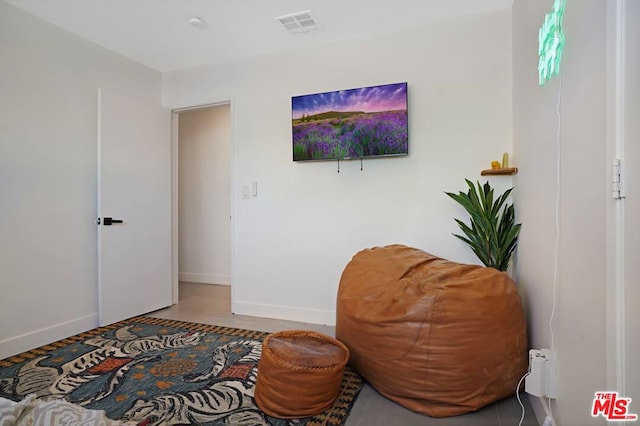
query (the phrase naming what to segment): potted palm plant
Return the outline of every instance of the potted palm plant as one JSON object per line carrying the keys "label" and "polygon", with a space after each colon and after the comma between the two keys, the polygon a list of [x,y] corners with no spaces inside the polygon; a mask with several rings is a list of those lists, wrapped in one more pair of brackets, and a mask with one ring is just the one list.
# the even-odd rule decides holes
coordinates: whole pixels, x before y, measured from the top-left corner
{"label": "potted palm plant", "polygon": [[513,204],[508,204],[507,200],[513,188],[508,189],[494,200],[494,191],[487,181],[483,186],[478,181],[476,186],[470,180],[465,179],[469,188],[466,194],[460,190],[459,194],[444,192],[450,197],[464,207],[470,216],[470,226],[458,219],[454,219],[462,231],[464,235],[453,234],[458,238],[468,244],[483,264],[488,267],[492,267],[501,271],[507,270],[511,256],[517,245],[517,241],[521,225],[515,223],[515,213]]}

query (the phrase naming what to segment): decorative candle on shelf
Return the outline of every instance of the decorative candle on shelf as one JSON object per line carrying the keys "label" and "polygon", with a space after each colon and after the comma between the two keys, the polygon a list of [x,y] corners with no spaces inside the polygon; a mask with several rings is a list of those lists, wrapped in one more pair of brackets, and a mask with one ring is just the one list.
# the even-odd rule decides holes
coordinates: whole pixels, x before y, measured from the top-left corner
{"label": "decorative candle on shelf", "polygon": [[503,154],[502,161],[502,168],[508,168],[509,166],[509,156],[508,152],[504,152]]}

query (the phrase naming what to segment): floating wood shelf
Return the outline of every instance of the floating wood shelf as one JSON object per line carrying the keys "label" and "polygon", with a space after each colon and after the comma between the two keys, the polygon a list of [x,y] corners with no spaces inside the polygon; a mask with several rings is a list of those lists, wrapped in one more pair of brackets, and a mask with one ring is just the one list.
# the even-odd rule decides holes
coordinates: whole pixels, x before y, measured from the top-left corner
{"label": "floating wood shelf", "polygon": [[519,168],[515,167],[507,167],[509,168],[504,168],[490,169],[482,170],[481,173],[482,176],[487,175],[513,175],[517,173]]}

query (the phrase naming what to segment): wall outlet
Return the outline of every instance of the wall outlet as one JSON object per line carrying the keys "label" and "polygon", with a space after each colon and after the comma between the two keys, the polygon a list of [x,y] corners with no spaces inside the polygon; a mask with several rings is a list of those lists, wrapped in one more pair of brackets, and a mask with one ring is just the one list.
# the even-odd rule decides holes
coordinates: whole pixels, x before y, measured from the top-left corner
{"label": "wall outlet", "polygon": [[530,394],[535,396],[549,398],[556,398],[557,389],[556,385],[557,363],[555,355],[550,349],[534,350],[529,351],[529,374],[525,380],[525,391]]}
{"label": "wall outlet", "polygon": [[553,420],[550,416],[546,416],[544,421],[542,424],[542,426],[555,426],[555,422]]}
{"label": "wall outlet", "polygon": [[544,355],[546,360],[546,390],[545,397],[554,399],[557,398],[557,360],[555,352],[549,349],[541,349]]}
{"label": "wall outlet", "polygon": [[529,351],[529,374],[525,380],[525,391],[533,396],[543,397],[546,392],[546,360],[543,353],[539,350],[532,350]]}

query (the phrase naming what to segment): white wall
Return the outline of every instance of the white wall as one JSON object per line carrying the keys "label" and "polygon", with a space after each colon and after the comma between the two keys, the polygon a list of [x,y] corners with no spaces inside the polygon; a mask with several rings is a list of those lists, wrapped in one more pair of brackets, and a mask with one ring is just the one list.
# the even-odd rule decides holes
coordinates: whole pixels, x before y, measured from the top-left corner
{"label": "white wall", "polygon": [[0,1],[0,341],[0,358],[86,330],[97,325],[96,156],[96,114],[97,88],[101,87],[156,102],[160,101],[161,78],[159,74],[60,30]]}
{"label": "white wall", "polygon": [[[607,166],[607,103],[606,42],[607,2],[600,0],[567,1],[564,23],[566,48],[561,71],[562,79],[560,152],[561,156],[560,177],[558,281],[554,289],[554,272],[556,172],[558,118],[556,113],[561,83],[557,78],[541,88],[537,82],[537,52],[538,30],[553,2],[515,1],[513,7],[513,89],[514,159],[521,168],[514,180],[518,210],[517,217],[523,224],[519,245],[516,279],[527,302],[531,346],[537,348],[554,346],[558,357],[558,399],[552,402],[554,416],[559,426],[605,424],[604,420],[591,418],[590,410],[595,391],[606,389],[606,302],[607,240],[606,207],[610,200]],[[555,292],[556,308],[552,323],[554,339],[552,344],[549,324]],[[541,408],[539,401],[534,401],[534,406]],[[544,419],[543,413],[538,411],[539,419]]]}
{"label": "white wall", "polygon": [[[163,105],[174,108],[205,104],[219,100],[233,99],[235,129],[234,219],[235,247],[233,311],[237,313],[333,324],[335,320],[335,297],[342,269],[354,254],[363,248],[394,243],[410,244],[454,261],[476,262],[470,250],[450,234],[458,231],[452,217],[466,217],[463,210],[442,192],[464,189],[464,178],[480,179],[479,171],[511,149],[511,28],[510,11],[445,21],[420,28],[378,37],[331,44],[305,51],[289,52],[235,62],[164,74]],[[290,96],[404,81],[409,83],[409,157],[365,160],[362,172],[359,161],[341,162],[338,174],[336,162],[292,163]],[[241,200],[240,186],[258,180],[259,197]],[[500,189],[510,185],[510,178],[492,178]]]}
{"label": "white wall", "polygon": [[229,285],[231,281],[230,183],[231,179],[230,155],[231,149],[231,123],[230,106],[228,104],[181,112],[179,116],[178,154],[179,234],[179,279],[183,281]]}

